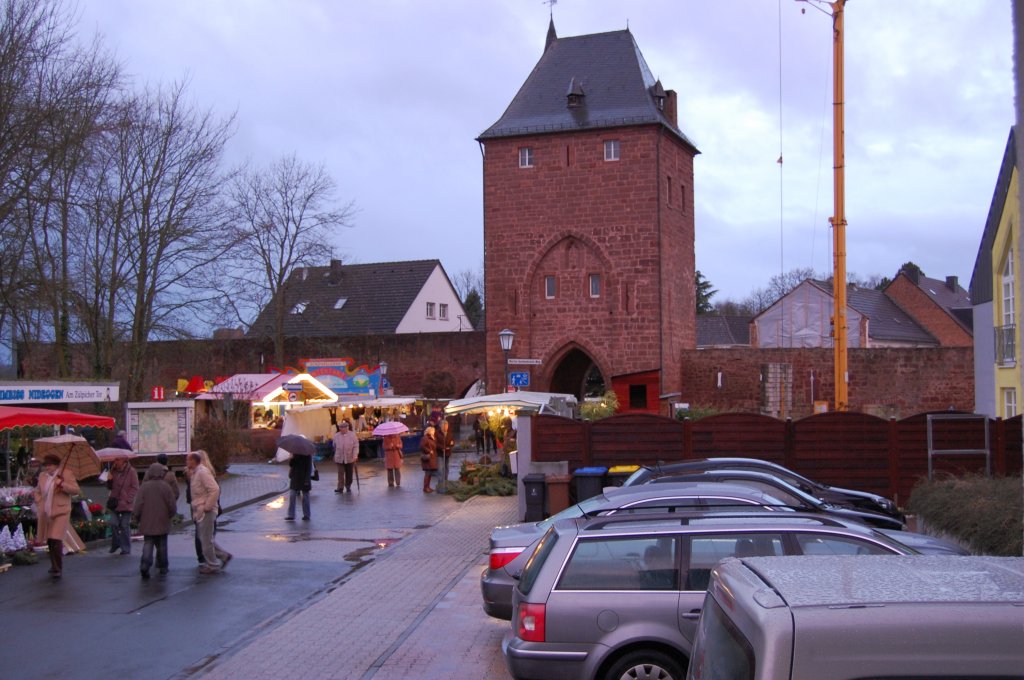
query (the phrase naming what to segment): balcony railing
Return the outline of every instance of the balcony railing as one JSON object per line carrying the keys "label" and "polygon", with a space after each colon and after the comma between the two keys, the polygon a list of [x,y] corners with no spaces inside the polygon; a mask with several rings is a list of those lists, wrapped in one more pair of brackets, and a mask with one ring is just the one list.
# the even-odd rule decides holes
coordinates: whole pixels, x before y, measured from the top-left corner
{"label": "balcony railing", "polygon": [[1015,325],[1011,324],[995,328],[995,354],[996,362],[1001,365],[1014,365],[1016,358]]}

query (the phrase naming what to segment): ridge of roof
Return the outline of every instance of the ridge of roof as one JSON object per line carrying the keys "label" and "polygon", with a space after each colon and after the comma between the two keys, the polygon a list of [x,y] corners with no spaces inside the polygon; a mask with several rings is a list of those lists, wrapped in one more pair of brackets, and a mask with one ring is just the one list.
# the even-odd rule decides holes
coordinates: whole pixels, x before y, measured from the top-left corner
{"label": "ridge of roof", "polygon": [[[580,130],[642,125],[661,125],[695,152],[699,153],[694,143],[655,104],[650,89],[656,82],[630,30],[626,29],[575,36],[551,38],[549,25],[549,39],[540,58],[499,119],[477,137],[479,142],[487,139]],[[566,105],[565,93],[573,78],[586,89],[586,104],[569,109]]]}
{"label": "ridge of roof", "polygon": [[[940,344],[934,336],[918,323],[916,319],[904,310],[882,291],[854,286],[847,286],[847,306],[857,311],[869,320],[869,337],[878,340],[903,341]],[[806,279],[813,285],[833,297],[832,283],[814,279]]]}

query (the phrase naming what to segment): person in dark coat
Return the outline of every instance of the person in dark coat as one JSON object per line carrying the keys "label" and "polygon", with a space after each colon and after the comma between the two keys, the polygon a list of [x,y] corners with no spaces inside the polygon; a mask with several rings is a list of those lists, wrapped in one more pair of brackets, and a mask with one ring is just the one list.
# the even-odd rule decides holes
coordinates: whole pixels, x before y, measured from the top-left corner
{"label": "person in dark coat", "polygon": [[111,518],[110,522],[112,535],[109,553],[116,553],[119,549],[121,555],[131,554],[131,535],[130,522],[135,496],[139,488],[138,476],[132,465],[124,458],[115,458],[112,465],[110,478],[107,482],[107,486],[110,491],[109,497],[115,501],[116,505],[110,509]]}
{"label": "person in dark coat", "polygon": [[438,459],[438,480],[436,490],[440,493],[445,493],[447,490],[447,480],[449,469],[449,459],[454,446],[454,437],[450,429],[450,425],[446,418],[442,417],[435,427],[435,433],[436,451]]}
{"label": "person in dark coat", "polygon": [[293,455],[289,462],[290,498],[286,520],[295,520],[295,514],[296,498],[301,494],[302,500],[303,520],[310,520],[310,507],[311,475],[313,462],[311,457]]}
{"label": "person in dark coat", "polygon": [[109,446],[112,448],[124,449],[129,451],[133,450],[131,445],[128,441],[126,431],[120,430]]}
{"label": "person in dark coat", "polygon": [[155,547],[156,555],[156,565],[160,574],[167,574],[169,565],[168,558],[167,539],[172,525],[171,521],[176,511],[176,501],[165,479],[167,468],[156,461],[148,469],[144,479],[135,497],[132,515],[138,521],[139,531],[145,537],[140,566],[141,577],[148,580],[153,561],[153,552]]}

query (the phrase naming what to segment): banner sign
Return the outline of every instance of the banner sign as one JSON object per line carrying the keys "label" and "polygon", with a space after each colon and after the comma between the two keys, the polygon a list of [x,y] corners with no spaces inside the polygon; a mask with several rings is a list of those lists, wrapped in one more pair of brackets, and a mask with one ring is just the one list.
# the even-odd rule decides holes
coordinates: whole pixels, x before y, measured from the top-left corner
{"label": "banner sign", "polygon": [[328,358],[308,359],[304,361],[305,371],[338,395],[364,396],[377,395],[381,394],[381,379],[379,366],[372,368],[364,364],[357,366],[351,356],[342,358]]}
{"label": "banner sign", "polygon": [[0,383],[0,403],[17,403],[22,404],[45,403],[93,403],[110,401],[114,402],[119,401],[119,383],[78,384],[74,383],[48,383],[39,384],[12,382]]}

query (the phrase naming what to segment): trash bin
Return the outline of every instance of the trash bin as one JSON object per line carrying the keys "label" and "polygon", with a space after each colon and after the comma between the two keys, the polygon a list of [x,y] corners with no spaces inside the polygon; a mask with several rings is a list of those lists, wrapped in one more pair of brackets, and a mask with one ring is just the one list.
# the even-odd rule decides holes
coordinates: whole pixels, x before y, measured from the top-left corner
{"label": "trash bin", "polygon": [[548,516],[554,515],[559,512],[569,507],[569,487],[571,479],[571,475],[548,475],[546,478],[547,490],[547,510]]}
{"label": "trash bin", "polygon": [[544,520],[545,494],[545,474],[532,473],[523,477],[524,488],[525,490],[526,512],[523,522],[534,522]]}
{"label": "trash bin", "polygon": [[574,477],[576,496],[576,502],[580,502],[589,498],[599,495],[602,491],[604,478],[607,472],[607,467],[586,467],[577,469],[574,473]]}
{"label": "trash bin", "polygon": [[636,465],[620,465],[609,468],[607,476],[607,485],[612,486],[621,487],[624,483],[640,466]]}

